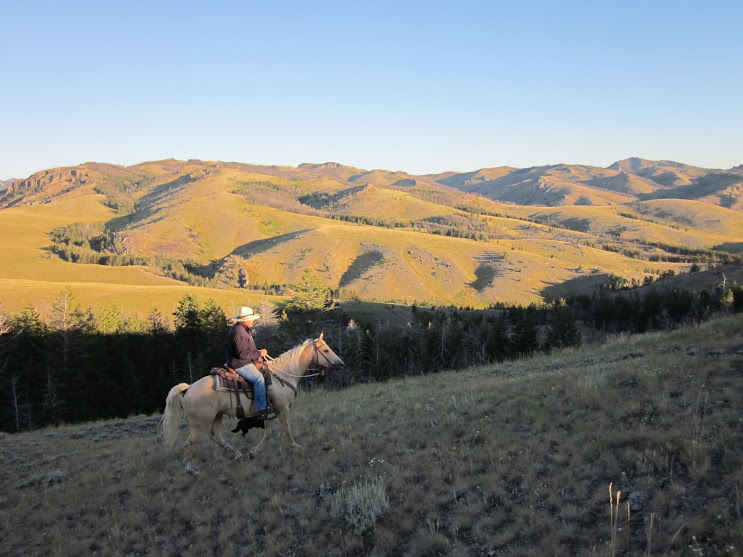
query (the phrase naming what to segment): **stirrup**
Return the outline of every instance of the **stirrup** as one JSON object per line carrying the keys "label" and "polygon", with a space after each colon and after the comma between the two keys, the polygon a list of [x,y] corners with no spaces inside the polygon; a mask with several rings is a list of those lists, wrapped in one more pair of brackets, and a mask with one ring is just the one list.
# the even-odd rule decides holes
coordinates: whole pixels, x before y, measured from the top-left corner
{"label": "stirrup", "polygon": [[260,411],[254,416],[258,419],[263,420],[270,420],[274,419],[278,416],[279,412],[274,410],[270,407]]}

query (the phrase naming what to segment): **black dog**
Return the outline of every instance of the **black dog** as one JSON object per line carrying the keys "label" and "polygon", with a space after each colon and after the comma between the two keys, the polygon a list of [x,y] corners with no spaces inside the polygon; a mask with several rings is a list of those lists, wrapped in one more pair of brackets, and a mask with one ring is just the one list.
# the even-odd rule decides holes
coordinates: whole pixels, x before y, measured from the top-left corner
{"label": "black dog", "polygon": [[264,420],[254,416],[246,417],[239,420],[235,429],[231,430],[231,432],[236,433],[242,430],[242,436],[245,436],[248,431],[252,428],[258,428],[265,429],[265,422]]}

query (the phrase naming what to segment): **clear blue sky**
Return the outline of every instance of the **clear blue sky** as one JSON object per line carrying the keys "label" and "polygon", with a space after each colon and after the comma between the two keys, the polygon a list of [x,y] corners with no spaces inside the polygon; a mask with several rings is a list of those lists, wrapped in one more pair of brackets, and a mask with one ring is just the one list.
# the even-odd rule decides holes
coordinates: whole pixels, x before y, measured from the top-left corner
{"label": "clear blue sky", "polygon": [[743,1],[615,1],[343,2],[73,1],[1,0],[0,11],[0,179],[25,177],[37,170],[94,161],[126,165],[169,157],[289,165],[333,161],[366,169],[383,168],[420,174],[506,165],[523,167],[563,162],[606,166],[627,156],[672,160],[705,167],[726,168],[743,163]]}

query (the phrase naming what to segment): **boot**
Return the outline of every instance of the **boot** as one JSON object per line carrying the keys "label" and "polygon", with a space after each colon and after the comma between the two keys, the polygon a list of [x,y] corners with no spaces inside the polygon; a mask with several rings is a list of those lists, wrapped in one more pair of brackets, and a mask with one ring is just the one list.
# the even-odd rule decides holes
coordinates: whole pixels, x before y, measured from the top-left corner
{"label": "boot", "polygon": [[270,420],[275,419],[277,415],[270,406],[267,409],[259,411],[256,417],[263,420]]}

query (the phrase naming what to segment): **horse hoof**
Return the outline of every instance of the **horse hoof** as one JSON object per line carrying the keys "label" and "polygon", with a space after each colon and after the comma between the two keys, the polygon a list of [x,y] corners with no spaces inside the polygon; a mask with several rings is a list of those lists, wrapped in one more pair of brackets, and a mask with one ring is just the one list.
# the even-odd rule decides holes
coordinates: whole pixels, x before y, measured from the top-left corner
{"label": "horse hoof", "polygon": [[241,460],[245,457],[240,453],[237,453],[234,458],[236,460]]}
{"label": "horse hoof", "polygon": [[255,457],[255,456],[253,452],[249,452],[249,460],[253,460]]}
{"label": "horse hoof", "polygon": [[198,471],[196,471],[193,467],[191,463],[191,461],[187,461],[185,468],[185,471],[190,475],[194,477],[198,476]]}

